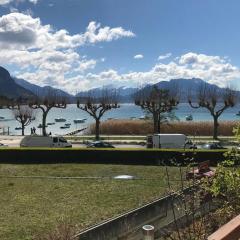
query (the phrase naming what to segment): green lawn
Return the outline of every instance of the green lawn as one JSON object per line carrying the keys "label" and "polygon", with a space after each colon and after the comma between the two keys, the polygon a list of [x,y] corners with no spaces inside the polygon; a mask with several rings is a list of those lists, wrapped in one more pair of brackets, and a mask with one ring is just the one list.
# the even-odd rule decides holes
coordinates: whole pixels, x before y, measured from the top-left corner
{"label": "green lawn", "polygon": [[[75,225],[80,230],[90,225],[97,223],[110,217],[113,217],[126,211],[140,206],[147,202],[155,199],[166,193],[167,186],[165,168],[156,166],[133,166],[111,165],[66,164],[20,165],[0,164],[0,239],[8,240],[13,239],[23,240],[31,239],[35,236],[41,234],[51,231],[62,222]],[[79,177],[105,177],[102,179],[71,179],[27,178],[9,178],[14,176],[46,176]],[[173,167],[169,169],[172,185],[177,189],[179,182],[174,180],[180,180],[178,169]],[[138,180],[115,180],[111,177],[121,174],[127,174],[137,176]]]}

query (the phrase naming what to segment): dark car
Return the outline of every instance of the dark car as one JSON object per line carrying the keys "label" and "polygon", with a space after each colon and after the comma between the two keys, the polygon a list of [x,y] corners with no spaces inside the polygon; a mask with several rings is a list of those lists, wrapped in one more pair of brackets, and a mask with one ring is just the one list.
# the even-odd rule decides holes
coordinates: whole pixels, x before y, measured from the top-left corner
{"label": "dark car", "polygon": [[205,144],[201,147],[204,149],[227,149],[221,145],[222,144],[216,143],[208,143],[206,144]]}
{"label": "dark car", "polygon": [[0,142],[0,147],[8,147],[8,145],[1,143]]}
{"label": "dark car", "polygon": [[92,142],[87,145],[87,148],[115,148],[113,145],[107,142],[99,141],[94,141],[96,142]]}

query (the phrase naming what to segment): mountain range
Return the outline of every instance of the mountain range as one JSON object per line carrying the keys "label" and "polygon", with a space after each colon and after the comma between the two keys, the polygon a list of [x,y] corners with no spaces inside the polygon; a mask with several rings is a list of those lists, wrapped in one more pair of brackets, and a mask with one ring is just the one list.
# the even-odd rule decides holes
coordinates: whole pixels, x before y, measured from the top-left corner
{"label": "mountain range", "polygon": [[[0,66],[0,96],[5,96],[11,98],[25,97],[26,98],[36,96],[47,96],[50,92],[63,97],[69,99],[69,102],[74,102],[77,97],[82,96],[87,96],[88,91],[84,91],[80,92],[74,96],[64,91],[50,86],[46,86],[42,87],[31,83],[23,79],[12,77],[6,69]],[[189,88],[191,91],[191,95],[196,96],[200,87],[204,84],[207,84],[207,87],[216,87],[220,93],[223,89],[215,85],[207,83],[201,79],[197,78],[190,79],[173,79],[169,81],[161,81],[155,84],[159,88],[167,89],[171,90],[177,88],[180,93],[180,102],[187,102],[187,97],[189,93]],[[122,87],[116,88],[118,94],[120,102],[133,102],[133,94],[140,90],[138,88]],[[91,93],[95,96],[100,96],[103,88],[97,88],[91,89]],[[144,90],[151,89],[152,85],[148,84],[143,88]],[[105,88],[111,89],[115,89],[111,84]]]}
{"label": "mountain range", "polygon": [[26,97],[26,98],[33,97],[34,95],[32,92],[25,88],[20,85],[17,84],[6,69],[2,67],[0,67],[0,94],[1,96],[5,96],[9,98],[13,98]]}

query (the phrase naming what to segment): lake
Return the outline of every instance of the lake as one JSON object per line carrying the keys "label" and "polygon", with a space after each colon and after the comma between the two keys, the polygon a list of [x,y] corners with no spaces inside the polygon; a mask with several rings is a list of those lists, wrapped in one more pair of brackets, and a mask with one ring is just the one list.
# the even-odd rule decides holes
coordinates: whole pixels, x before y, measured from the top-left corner
{"label": "lake", "polygon": [[[47,122],[55,122],[54,118],[65,118],[67,122],[63,123],[56,123],[53,125],[47,127],[47,132],[51,132],[53,134],[65,134],[72,131],[86,127],[94,121],[87,113],[77,108],[75,104],[69,104],[66,109],[61,109],[53,108],[49,113],[47,118]],[[121,104],[119,109],[114,109],[108,112],[103,116],[102,121],[103,121],[109,118],[120,119],[129,119],[133,117],[138,118],[145,115],[141,108],[132,104]],[[181,103],[175,111],[175,115],[179,118],[180,121],[185,121],[186,115],[192,114],[193,118],[193,121],[212,121],[212,118],[208,111],[202,108],[198,109],[194,109],[190,107],[188,103]],[[17,121],[13,119],[13,114],[11,110],[5,109],[0,109],[0,116],[5,118],[5,120],[0,122],[0,126],[1,128],[0,133],[2,133],[4,127],[7,131],[8,126],[10,130],[10,134],[15,135],[20,135],[22,130],[15,130],[16,127],[20,127],[20,125]],[[233,108],[230,108],[225,111],[219,119],[220,120],[234,121],[240,119],[236,114],[240,109],[240,105],[238,105]],[[41,129],[37,127],[41,122],[41,112],[37,110],[36,115],[36,120],[26,127],[26,133],[29,134],[30,132],[30,128],[34,126],[37,130],[36,131],[37,135],[41,133]],[[74,124],[73,119],[86,118],[86,122],[81,124]],[[66,123],[71,123],[70,128],[66,129],[59,129]]]}

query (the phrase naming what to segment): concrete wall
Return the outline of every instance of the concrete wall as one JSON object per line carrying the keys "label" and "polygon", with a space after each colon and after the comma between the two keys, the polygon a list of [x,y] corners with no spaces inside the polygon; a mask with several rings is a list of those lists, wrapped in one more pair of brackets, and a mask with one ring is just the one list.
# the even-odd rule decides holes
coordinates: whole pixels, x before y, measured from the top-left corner
{"label": "concrete wall", "polygon": [[[177,194],[173,194],[159,199],[140,208],[131,211],[127,213],[98,225],[92,227],[78,234],[75,239],[80,240],[141,240],[143,236],[142,235],[142,226],[146,224],[150,224],[154,226],[156,230],[156,236],[160,236],[162,234],[161,229],[165,228],[169,226],[174,228],[174,222],[173,209],[174,207],[174,212],[177,219],[182,222],[186,221],[186,219],[183,219],[185,213],[181,196]],[[184,194],[188,194],[190,190],[186,189]]]}

